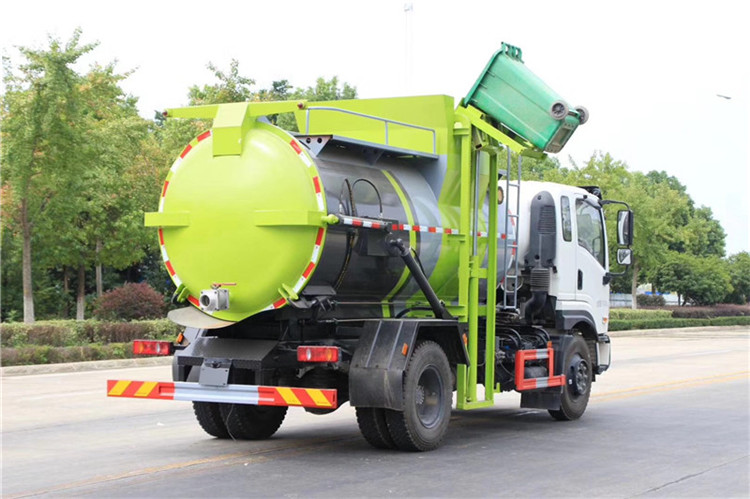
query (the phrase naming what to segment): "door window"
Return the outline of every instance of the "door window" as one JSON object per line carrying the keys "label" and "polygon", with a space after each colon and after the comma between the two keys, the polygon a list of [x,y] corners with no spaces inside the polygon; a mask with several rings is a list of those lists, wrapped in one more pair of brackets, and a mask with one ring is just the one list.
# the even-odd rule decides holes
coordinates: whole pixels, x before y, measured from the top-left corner
{"label": "door window", "polygon": [[578,244],[585,249],[599,262],[602,267],[605,267],[605,256],[603,222],[600,210],[582,199],[576,199],[576,215]]}
{"label": "door window", "polygon": [[561,221],[563,237],[564,241],[572,241],[572,225],[570,207],[570,202],[568,196],[561,196]]}

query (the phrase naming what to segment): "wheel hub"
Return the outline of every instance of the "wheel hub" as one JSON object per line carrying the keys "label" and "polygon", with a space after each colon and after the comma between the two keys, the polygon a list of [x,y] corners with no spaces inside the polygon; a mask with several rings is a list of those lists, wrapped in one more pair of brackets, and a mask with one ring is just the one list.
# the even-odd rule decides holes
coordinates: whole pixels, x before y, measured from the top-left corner
{"label": "wheel hub", "polygon": [[417,384],[415,396],[415,400],[417,411],[417,415],[420,421],[426,428],[430,428],[436,425],[440,420],[443,412],[442,401],[442,381],[436,369],[432,366],[428,366],[422,373]]}
{"label": "wheel hub", "polygon": [[575,395],[579,396],[584,394],[587,392],[589,384],[589,366],[586,360],[578,357],[572,364],[570,369],[573,391]]}

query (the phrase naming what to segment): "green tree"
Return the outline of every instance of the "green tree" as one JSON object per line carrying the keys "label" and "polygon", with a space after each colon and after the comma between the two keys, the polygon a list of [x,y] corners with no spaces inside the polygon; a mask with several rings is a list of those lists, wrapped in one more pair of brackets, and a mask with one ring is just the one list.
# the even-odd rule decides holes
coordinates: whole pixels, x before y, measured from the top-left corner
{"label": "green tree", "polygon": [[702,206],[692,211],[692,215],[684,226],[685,251],[697,256],[711,256],[724,257],[725,253],[725,242],[726,234],[720,223],[714,219],[712,211],[709,207]]}
{"label": "green tree", "polygon": [[732,287],[732,291],[727,295],[726,300],[733,303],[744,304],[750,301],[750,253],[745,251],[730,256],[728,260],[730,279]]}
{"label": "green tree", "polygon": [[[357,94],[356,87],[352,86],[345,82],[341,85],[338,78],[335,76],[328,80],[321,77],[317,79],[315,85],[304,88],[299,87],[289,94],[288,99],[294,100],[297,99],[312,102],[332,101],[346,99],[357,99]],[[293,113],[285,113],[280,115],[272,117],[272,122],[283,129],[295,132],[299,130]]]}
{"label": "green tree", "polygon": [[80,44],[80,30],[76,30],[70,40],[64,44],[54,38],[49,38],[49,47],[43,50],[19,49],[25,61],[14,71],[9,58],[3,58],[5,92],[2,98],[1,116],[2,120],[2,139],[3,193],[8,199],[4,206],[3,220],[20,233],[22,241],[22,266],[23,314],[25,322],[34,322],[35,318],[32,271],[33,267],[32,243],[41,235],[38,225],[57,204],[57,210],[72,202],[77,192],[77,183],[82,171],[81,151],[86,138],[78,125],[82,111],[82,104],[77,90],[81,79],[72,67],[83,55],[94,49],[95,44]]}
{"label": "green tree", "polygon": [[190,88],[188,93],[190,105],[200,105],[221,103],[242,102],[254,100],[255,94],[251,87],[256,84],[253,79],[240,75],[239,70],[239,61],[235,59],[231,59],[229,70],[225,72],[221,70],[214,64],[210,62],[207,67],[211,70],[214,76],[220,82],[215,84],[199,86],[195,85]]}
{"label": "green tree", "polygon": [[689,302],[698,305],[713,305],[722,301],[728,293],[732,291],[730,272],[726,261],[714,256],[710,257],[698,257],[684,253],[670,252],[665,262],[660,265],[654,272],[654,280],[660,289],[677,292],[683,305]]}

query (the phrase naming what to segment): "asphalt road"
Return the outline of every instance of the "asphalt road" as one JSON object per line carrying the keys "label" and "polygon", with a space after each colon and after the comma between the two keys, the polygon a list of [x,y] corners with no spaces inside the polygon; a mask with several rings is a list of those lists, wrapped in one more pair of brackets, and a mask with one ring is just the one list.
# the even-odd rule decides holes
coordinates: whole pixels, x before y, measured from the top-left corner
{"label": "asphalt road", "polygon": [[435,452],[417,454],[374,450],[360,437],[353,411],[348,404],[329,416],[316,416],[292,408],[279,432],[270,440],[259,442],[214,440],[203,433],[195,423],[189,403],[105,398],[106,379],[170,380],[170,369],[164,366],[2,378],[2,497],[46,495],[110,497],[348,496],[449,497],[502,496],[525,497],[627,497],[638,496],[679,497],[748,497],[750,493],[750,327],[719,330],[613,334],[613,367],[597,380],[587,413],[577,422],[556,422],[544,412],[518,408],[518,394],[500,394],[495,408],[468,412],[454,412],[445,444]]}

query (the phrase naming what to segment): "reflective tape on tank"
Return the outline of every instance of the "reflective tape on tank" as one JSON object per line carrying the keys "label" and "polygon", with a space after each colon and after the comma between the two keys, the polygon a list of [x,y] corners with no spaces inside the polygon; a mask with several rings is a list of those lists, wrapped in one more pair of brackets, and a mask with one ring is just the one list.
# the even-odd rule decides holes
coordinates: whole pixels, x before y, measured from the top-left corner
{"label": "reflective tape on tank", "polygon": [[[398,224],[385,223],[381,221],[356,217],[345,216],[340,218],[340,224],[349,226],[376,229],[389,229],[395,231],[405,231],[425,233],[446,234],[452,235],[460,233],[458,229],[441,227],[420,225]],[[484,238],[488,237],[488,232],[481,231],[477,234],[479,238]],[[503,239],[507,238],[506,233],[498,233],[498,238]]]}
{"label": "reflective tape on tank", "polygon": [[[318,207],[320,211],[325,211],[325,201],[323,197],[323,193],[322,184],[319,176],[316,171],[312,178]],[[314,163],[297,140],[293,138],[290,141],[290,145],[296,153],[302,160],[308,168],[314,168]]]}
{"label": "reflective tape on tank", "polygon": [[[297,140],[292,137],[289,143],[292,148],[309,170],[319,211],[326,212],[326,207],[323,188],[321,179],[311,158]],[[311,276],[320,259],[325,233],[325,228],[319,227],[316,235],[316,239],[310,259],[299,278],[292,288],[293,292],[297,294],[302,290]],[[282,297],[262,310],[267,311],[279,309],[287,303],[287,299]]]}
{"label": "reflective tape on tank", "polygon": [[231,384],[224,386],[208,386],[193,382],[167,382],[112,380],[107,380],[107,396],[114,397],[227,403],[268,406],[295,406],[312,408],[333,409],[337,407],[337,389],[326,389],[245,385]]}
{"label": "reflective tape on tank", "polygon": [[[183,160],[192,149],[198,144],[211,136],[211,131],[207,130],[201,134],[185,147],[177,159],[171,167],[163,186],[159,204],[158,212],[163,213],[166,196],[171,180],[177,171]],[[164,235],[162,226],[158,231],[160,249],[164,263],[173,281],[178,288],[182,285],[182,281],[178,276],[174,267],[169,258],[166,248]],[[194,303],[191,301],[195,306],[199,306],[196,298]]]}

